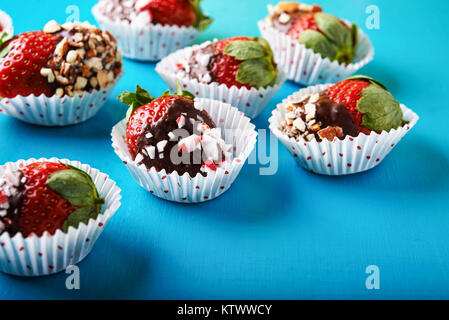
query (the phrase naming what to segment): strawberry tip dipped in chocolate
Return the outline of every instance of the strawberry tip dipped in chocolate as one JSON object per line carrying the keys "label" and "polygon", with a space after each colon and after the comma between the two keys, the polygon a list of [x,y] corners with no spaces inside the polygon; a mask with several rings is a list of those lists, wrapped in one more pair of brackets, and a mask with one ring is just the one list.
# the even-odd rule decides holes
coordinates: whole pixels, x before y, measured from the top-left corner
{"label": "strawberry tip dipped in chocolate", "polygon": [[32,95],[39,96],[43,94],[48,97],[55,95],[60,98],[66,95],[70,97],[77,95],[82,96],[84,92],[90,92],[104,88],[111,84],[122,71],[122,62],[121,51],[117,47],[115,38],[108,32],[104,32],[86,22],[66,23],[62,25],[53,20],[46,24],[42,31],[33,31],[20,34],[8,41],[1,44],[0,63],[0,98],[13,98],[17,96],[27,96]]}
{"label": "strawberry tip dipped in chocolate", "polygon": [[222,138],[221,131],[214,122],[206,111],[198,109],[195,105],[194,96],[190,93],[181,89],[179,83],[177,89],[172,95],[168,91],[158,98],[154,98],[145,90],[137,85],[136,92],[125,92],[117,98],[123,103],[130,106],[127,117],[126,140],[129,151],[134,161],[145,166],[149,170],[154,167],[158,171],[165,170],[168,174],[176,172],[180,175],[187,173],[193,178],[198,174],[205,176],[210,172],[214,172],[229,160],[232,150],[232,145],[227,144]]}
{"label": "strawberry tip dipped in chocolate", "polygon": [[194,50],[182,61],[177,61],[177,76],[181,78],[196,79],[199,83],[207,84],[215,82],[221,84],[225,84],[229,89],[233,86],[240,88],[244,87],[248,89],[254,88],[258,89],[274,85],[278,76],[278,69],[273,57],[273,53],[268,42],[264,38],[239,36],[201,45],[200,48]]}
{"label": "strawberry tip dipped in chocolate", "polygon": [[303,139],[310,142],[314,139],[321,141],[325,139],[331,141],[336,137],[342,140],[347,136],[355,137],[362,133],[369,135],[371,131],[379,132],[384,131],[388,132],[392,129],[396,129],[405,123],[400,105],[382,83],[365,76],[354,76],[339,82],[327,89],[315,94],[304,97],[299,101],[290,102],[286,107],[285,119],[281,123],[281,131],[297,140]]}
{"label": "strawberry tip dipped in chocolate", "polygon": [[111,0],[102,0],[99,4],[99,9],[101,13],[112,21],[118,20],[122,21],[124,20],[133,25],[142,26],[153,24],[182,26],[189,27],[194,27],[201,31],[207,28],[213,20],[204,14],[200,7],[202,0]]}
{"label": "strawberry tip dipped in chocolate", "polygon": [[358,44],[358,29],[356,24],[348,25],[343,21],[336,17],[322,12],[322,8],[317,5],[308,5],[296,2],[281,2],[277,5],[269,8],[270,13],[266,20],[271,26],[280,32],[288,35],[301,44],[319,54],[324,58],[344,64],[349,64],[354,60]]}
{"label": "strawberry tip dipped in chocolate", "polygon": [[95,219],[101,213],[101,206],[105,201],[100,197],[91,177],[85,172],[72,166],[54,162],[35,162],[15,171],[6,170],[3,177],[0,177],[0,234],[7,232],[11,237],[20,232],[25,238],[35,233],[39,238],[46,232],[53,236],[58,229],[67,232],[70,227],[78,228],[80,223],[87,224],[90,219]]}

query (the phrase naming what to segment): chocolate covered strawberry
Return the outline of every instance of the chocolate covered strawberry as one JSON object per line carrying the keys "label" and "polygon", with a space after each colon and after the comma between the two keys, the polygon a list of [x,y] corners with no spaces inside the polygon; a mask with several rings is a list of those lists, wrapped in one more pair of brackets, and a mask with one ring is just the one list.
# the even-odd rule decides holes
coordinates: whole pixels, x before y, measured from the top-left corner
{"label": "chocolate covered strawberry", "polygon": [[18,95],[27,96],[33,94],[37,96],[44,94],[49,97],[54,94],[54,87],[51,83],[47,82],[47,79],[40,74],[41,69],[45,67],[53,54],[59,39],[56,35],[46,33],[42,31],[25,32],[17,36],[8,42],[2,45],[0,57],[0,97],[12,98]]}
{"label": "chocolate covered strawberry", "polygon": [[47,162],[35,162],[16,172],[6,172],[4,177],[0,179],[0,189],[3,201],[5,197],[9,200],[0,205],[0,233],[7,232],[12,236],[20,232],[25,237],[32,234],[40,236],[47,232],[53,235],[59,229],[66,232],[70,226],[77,228],[81,222],[87,224],[90,218],[94,219],[99,215],[103,199],[99,198],[96,187],[88,174],[76,168],[59,163]]}
{"label": "chocolate covered strawberry", "polygon": [[203,83],[217,82],[225,85],[229,87],[235,86],[239,88],[245,87],[249,89],[253,87],[258,88],[266,87],[272,85],[276,82],[278,73],[277,67],[273,59],[273,53],[267,41],[261,38],[237,37],[233,37],[213,43],[206,43],[196,50],[194,50],[188,60],[179,62],[177,66],[179,77],[185,77],[194,78]]}
{"label": "chocolate covered strawberry", "polygon": [[178,82],[178,89],[171,95],[168,91],[160,97],[155,99],[145,90],[138,86],[135,92],[125,92],[119,96],[119,100],[123,103],[130,106],[127,117],[126,140],[129,151],[134,161],[139,164],[143,164],[150,170],[153,166],[157,171],[164,170],[168,173],[175,171],[181,175],[187,172],[193,177],[199,173],[206,175],[208,171],[214,171],[229,157],[232,146],[226,144],[221,137],[221,133],[206,111],[196,108],[194,101],[194,96],[190,93],[181,89]]}
{"label": "chocolate covered strawberry", "polygon": [[322,8],[316,5],[312,6],[296,2],[281,2],[274,6],[269,6],[270,13],[266,20],[268,24],[282,33],[287,34],[293,39],[298,41],[306,47],[321,55],[322,57],[345,64],[351,63],[356,55],[358,40],[358,32],[356,24],[349,26],[337,17],[322,12]]}
{"label": "chocolate covered strawberry", "polygon": [[43,31],[33,31],[20,34],[5,43],[1,44],[0,63],[0,98],[13,98],[19,95],[24,96],[34,95],[39,97],[42,93],[48,97],[55,95],[60,98],[66,95],[72,97],[76,95],[81,96],[86,92],[90,92],[104,88],[111,84],[122,71],[122,59],[120,50],[117,46],[116,40],[108,31],[104,32],[86,22],[66,23],[62,25],[53,20],[44,25]]}
{"label": "chocolate covered strawberry", "polygon": [[336,138],[343,139],[347,136],[357,136],[360,132],[369,135],[371,131],[389,131],[403,125],[403,114],[399,104],[382,84],[368,77],[360,76],[355,76],[339,82],[324,91],[304,97],[298,101],[293,101],[286,106],[285,117],[281,124],[281,129],[285,134],[298,140],[302,138],[308,141],[315,139],[319,141],[325,139],[332,141]]}

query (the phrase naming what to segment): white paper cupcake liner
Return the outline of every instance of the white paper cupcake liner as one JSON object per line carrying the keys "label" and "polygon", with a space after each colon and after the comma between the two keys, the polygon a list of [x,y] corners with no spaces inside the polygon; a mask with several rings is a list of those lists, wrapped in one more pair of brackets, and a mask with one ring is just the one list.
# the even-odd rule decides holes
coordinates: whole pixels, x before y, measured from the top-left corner
{"label": "white paper cupcake liner", "polygon": [[[221,128],[223,139],[229,144],[233,144],[235,157],[223,166],[218,168],[216,172],[209,172],[206,178],[200,174],[193,178],[187,173],[181,176],[176,172],[167,174],[165,170],[157,172],[154,167],[149,170],[143,165],[138,165],[132,159],[126,143],[126,119],[120,122],[112,129],[112,144],[116,153],[127,167],[134,178],[140,185],[154,195],[167,200],[184,203],[194,203],[212,200],[227,191],[236,178],[255,145],[257,137],[257,133],[249,118],[245,117],[242,112],[228,104],[208,99],[195,99],[195,107],[206,110],[219,128]],[[235,141],[233,135],[237,136]]]}
{"label": "white paper cupcake liner", "polygon": [[96,220],[91,219],[87,226],[82,222],[76,230],[71,226],[66,234],[59,230],[52,236],[47,232],[40,237],[34,235],[24,238],[20,232],[12,238],[6,232],[0,236],[0,271],[9,274],[19,276],[43,276],[57,273],[64,270],[70,265],[75,265],[84,259],[91,251],[95,243],[110,219],[121,205],[120,201],[121,197],[120,191],[115,182],[102,172],[78,161],[71,161],[64,159],[50,158],[52,159],[38,159],[20,160],[14,163],[10,162],[0,167],[0,177],[6,169],[16,170],[32,163],[41,161],[60,162],[74,166],[88,173],[93,180],[100,196],[105,199],[102,209]]}
{"label": "white paper cupcake liner", "polygon": [[269,127],[272,132],[284,145],[295,158],[302,167],[315,173],[326,175],[343,175],[352,174],[368,170],[378,165],[399,142],[402,138],[417,122],[419,118],[413,111],[401,105],[403,113],[403,119],[409,121],[409,123],[396,129],[393,129],[389,132],[384,131],[379,134],[373,131],[369,136],[362,133],[355,137],[348,136],[343,140],[336,138],[332,141],[325,139],[321,142],[314,140],[308,142],[301,138],[298,142],[280,131],[280,124],[286,113],[285,108],[291,101],[299,101],[304,97],[311,94],[320,92],[332,86],[332,84],[326,85],[319,85],[303,89],[290,96],[277,106],[269,120],[270,125]]}
{"label": "white paper cupcake liner", "polygon": [[3,27],[3,31],[1,32],[0,31],[0,35],[4,33],[3,32],[5,32],[8,34],[8,38],[10,38],[12,37],[14,33],[13,24],[11,17],[6,13],[4,11],[0,10],[0,25],[4,26]]}
{"label": "white paper cupcake liner", "polygon": [[136,26],[131,24],[126,21],[112,21],[100,12],[98,4],[96,4],[92,10],[93,15],[102,29],[107,30],[113,34],[117,41],[118,45],[122,50],[123,56],[132,59],[144,61],[157,61],[175,51],[191,44],[199,35],[199,31],[193,27],[165,26],[158,24],[152,24],[148,26]]}
{"label": "white paper cupcake liner", "polygon": [[304,85],[321,84],[337,82],[348,77],[373,60],[374,54],[374,49],[369,39],[361,29],[358,29],[358,33],[359,43],[354,61],[350,65],[341,64],[336,61],[331,61],[327,58],[323,59],[321,55],[317,53],[294,40],[287,35],[268,25],[265,20],[260,20],[258,24],[262,37],[268,40],[273,50],[275,59],[278,64],[284,71],[289,79],[293,81]]}
{"label": "white paper cupcake liner", "polygon": [[272,86],[258,89],[254,88],[248,89],[246,87],[238,88],[235,85],[230,88],[224,84],[220,84],[215,82],[209,84],[200,82],[196,79],[182,78],[177,78],[176,73],[177,69],[176,64],[187,59],[190,55],[190,52],[197,49],[206,44],[213,43],[209,41],[201,45],[197,45],[179,50],[165,58],[157,64],[156,69],[158,73],[173,91],[176,87],[176,81],[179,80],[185,90],[187,90],[199,97],[211,99],[228,103],[237,108],[252,119],[258,116],[269,102],[282,86],[286,79],[284,72],[280,70],[276,83]]}
{"label": "white paper cupcake liner", "polygon": [[90,93],[86,92],[81,96],[76,95],[72,97],[65,96],[59,99],[56,95],[49,97],[42,94],[38,97],[31,95],[26,97],[20,96],[13,98],[5,98],[0,101],[0,113],[7,115],[28,123],[44,126],[64,126],[78,124],[88,120],[97,114],[106,101],[109,95],[122,76],[123,72],[117,76],[113,83],[106,87],[99,90],[95,90]]}

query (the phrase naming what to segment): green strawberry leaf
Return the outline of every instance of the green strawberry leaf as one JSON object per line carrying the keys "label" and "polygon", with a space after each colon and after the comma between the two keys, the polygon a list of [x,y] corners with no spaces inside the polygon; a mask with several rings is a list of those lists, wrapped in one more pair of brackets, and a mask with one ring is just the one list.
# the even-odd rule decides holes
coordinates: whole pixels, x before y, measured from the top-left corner
{"label": "green strawberry leaf", "polygon": [[70,169],[58,171],[50,175],[46,182],[47,185],[54,191],[70,202],[73,206],[87,206],[102,203],[103,200],[99,199],[97,190],[92,180],[88,174],[81,170],[71,167],[68,168]]}
{"label": "green strawberry leaf", "polygon": [[[182,86],[179,80],[177,80],[176,83],[176,89],[173,93],[173,95],[180,96],[188,99],[193,100],[195,99],[195,95],[194,95],[188,91],[182,89]],[[168,90],[168,94],[164,92],[164,96],[165,94],[169,95],[170,95],[170,92]]]}
{"label": "green strawberry leaf", "polygon": [[4,46],[3,45],[8,39],[8,34],[5,32],[3,32],[0,36],[0,46]]}
{"label": "green strawberry leaf", "polygon": [[355,42],[358,39],[354,39],[354,31],[356,31],[353,24],[351,29],[343,25],[341,21],[337,17],[327,14],[319,12],[315,14],[315,20],[317,25],[319,29],[327,39],[335,45],[337,49],[334,59],[330,60],[336,60],[340,63],[344,63],[349,64],[354,59],[355,55]]}
{"label": "green strawberry leaf", "polygon": [[347,27],[343,26],[340,20],[334,16],[324,13],[315,13],[315,19],[316,23],[320,31],[331,41],[339,47],[353,47],[352,33]]}
{"label": "green strawberry leaf", "polygon": [[260,43],[256,41],[245,41],[237,40],[233,41],[226,46],[224,53],[234,57],[238,60],[245,60],[261,58],[267,55],[265,47]]}
{"label": "green strawberry leaf", "polygon": [[5,32],[3,32],[0,37],[0,60],[2,59],[9,53],[11,49],[11,45],[7,43],[10,39],[9,35]]}
{"label": "green strawberry leaf", "polygon": [[315,52],[321,54],[322,58],[327,58],[334,61],[337,53],[337,47],[322,34],[319,32],[312,30],[306,30],[300,34],[299,43],[303,44],[306,48],[311,49]]}
{"label": "green strawberry leaf", "polygon": [[46,184],[54,191],[70,202],[72,205],[82,207],[70,214],[64,223],[62,228],[64,232],[68,231],[69,226],[73,226],[76,229],[81,222],[87,224],[90,218],[95,219],[101,211],[101,206],[104,202],[104,199],[100,198],[98,192],[92,179],[86,172],[70,165],[65,165],[70,169],[58,171],[54,173],[47,179]]}
{"label": "green strawberry leaf", "polygon": [[75,228],[75,229],[80,225],[78,224],[83,223],[87,225],[90,219],[96,219],[100,211],[98,205],[92,205],[90,206],[82,207],[70,214],[63,224],[62,229],[64,232],[68,232],[69,227],[71,226]]}
{"label": "green strawberry leaf", "polygon": [[275,66],[270,56],[264,58],[252,59],[244,61],[240,64],[236,79],[241,83],[250,84],[253,86],[258,88],[272,85],[276,82],[277,76],[277,71]]}
{"label": "green strawberry leaf", "polygon": [[132,92],[126,91],[118,96],[118,100],[124,104],[129,106],[127,113],[126,119],[128,120],[134,111],[140,107],[149,103],[155,99],[148,91],[144,89],[137,85],[136,88],[136,92]]}
{"label": "green strawberry leaf", "polygon": [[358,26],[356,24],[352,24],[351,28],[353,43],[354,53],[355,53],[358,46],[359,41],[358,36]]}
{"label": "green strawberry leaf", "polygon": [[371,85],[362,91],[362,98],[358,101],[357,108],[359,111],[363,113],[362,125],[367,128],[376,131],[389,131],[402,125],[403,121],[403,114],[400,105],[388,91],[376,85]]}
{"label": "green strawberry leaf", "polygon": [[197,19],[195,26],[200,32],[201,32],[208,28],[209,26],[213,21],[214,20],[210,17],[205,15],[201,9],[200,6],[202,0],[191,0],[191,4],[193,8],[195,11]]}

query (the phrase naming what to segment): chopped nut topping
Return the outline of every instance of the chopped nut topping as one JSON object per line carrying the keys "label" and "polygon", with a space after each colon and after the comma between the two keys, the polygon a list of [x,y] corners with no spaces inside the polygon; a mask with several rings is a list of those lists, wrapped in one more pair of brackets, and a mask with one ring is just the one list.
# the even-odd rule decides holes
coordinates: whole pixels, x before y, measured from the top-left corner
{"label": "chopped nut topping", "polygon": [[51,20],[44,26],[43,31],[46,33],[55,33],[61,30],[62,29],[61,27],[55,20]]}
{"label": "chopped nut topping", "polygon": [[60,33],[64,36],[57,45],[55,51],[51,60],[47,63],[47,67],[41,69],[40,72],[42,76],[46,77],[49,83],[56,83],[58,87],[56,93],[57,97],[61,97],[65,94],[72,97],[77,94],[82,95],[85,91],[89,92],[106,87],[115,80],[116,76],[122,71],[122,57],[120,49],[118,49],[115,38],[107,31],[103,32],[99,29],[91,25],[87,22],[82,23],[78,22],[60,25],[55,21],[50,21],[44,28],[45,32],[58,34],[61,30],[66,30]]}
{"label": "chopped nut topping", "polygon": [[279,22],[284,23],[284,24],[289,22],[290,20],[290,16],[288,14],[284,13],[282,13],[279,17]]}
{"label": "chopped nut topping", "polygon": [[333,140],[338,134],[337,132],[339,131],[342,136],[342,132],[340,127],[335,127],[329,126],[325,128],[317,132],[321,139],[326,139],[330,141],[334,141]]}
{"label": "chopped nut topping", "polygon": [[297,2],[290,2],[284,1],[286,2],[280,2],[278,5],[279,9],[285,12],[290,13],[294,12],[299,9],[299,3]]}

